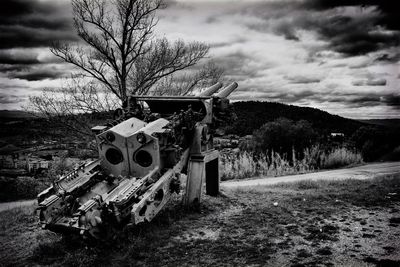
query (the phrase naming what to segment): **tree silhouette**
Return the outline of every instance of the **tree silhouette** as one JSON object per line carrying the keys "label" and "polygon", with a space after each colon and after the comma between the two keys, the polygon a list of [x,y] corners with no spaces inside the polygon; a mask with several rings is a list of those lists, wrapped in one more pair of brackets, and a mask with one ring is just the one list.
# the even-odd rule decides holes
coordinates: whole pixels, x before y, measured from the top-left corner
{"label": "tree silhouette", "polygon": [[146,94],[157,82],[165,77],[195,64],[208,53],[208,46],[199,42],[186,43],[180,40],[172,43],[165,38],[158,39],[153,35],[153,30],[157,23],[155,12],[164,6],[163,0],[116,0],[112,1],[100,0],[72,0],[74,26],[83,43],[55,43],[51,49],[52,53],[77,67],[90,77],[94,79],[118,97],[123,103],[130,94]]}

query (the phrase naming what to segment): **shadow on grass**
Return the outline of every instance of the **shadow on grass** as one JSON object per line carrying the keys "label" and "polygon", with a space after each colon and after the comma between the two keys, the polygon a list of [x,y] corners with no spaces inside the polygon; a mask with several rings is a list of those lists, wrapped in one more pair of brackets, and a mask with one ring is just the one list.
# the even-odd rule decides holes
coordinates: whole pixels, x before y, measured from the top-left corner
{"label": "shadow on grass", "polygon": [[222,196],[213,200],[206,201],[199,206],[189,208],[183,207],[178,199],[174,199],[151,223],[145,223],[130,227],[126,227],[119,232],[115,232],[113,236],[105,240],[83,240],[79,237],[75,236],[64,236],[60,239],[55,241],[50,240],[46,242],[42,242],[34,249],[33,256],[29,259],[34,263],[42,265],[97,266],[115,266],[124,265],[123,262],[130,262],[135,265],[140,265],[142,260],[144,265],[157,265],[166,260],[170,260],[170,256],[175,254],[179,258],[181,253],[185,254],[187,247],[180,247],[175,245],[179,242],[173,244],[173,254],[168,249],[171,244],[171,237],[177,236],[189,226],[191,221],[196,221],[200,218],[223,208],[229,200],[227,197]]}

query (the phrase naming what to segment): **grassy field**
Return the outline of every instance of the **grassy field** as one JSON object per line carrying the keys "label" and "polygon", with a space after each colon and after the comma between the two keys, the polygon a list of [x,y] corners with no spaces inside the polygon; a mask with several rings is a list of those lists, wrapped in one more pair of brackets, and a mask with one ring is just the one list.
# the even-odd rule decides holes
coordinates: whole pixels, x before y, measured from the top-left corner
{"label": "grassy field", "polygon": [[17,209],[0,213],[0,265],[11,266],[31,265],[70,266],[400,266],[400,175],[366,180],[351,180],[332,182],[304,182],[277,185],[272,187],[250,188],[224,192],[223,196],[217,198],[205,197],[199,208],[191,210],[184,210],[177,199],[171,203],[167,209],[151,223],[125,230],[105,243],[88,243],[78,239],[66,238],[38,228],[33,208]]}

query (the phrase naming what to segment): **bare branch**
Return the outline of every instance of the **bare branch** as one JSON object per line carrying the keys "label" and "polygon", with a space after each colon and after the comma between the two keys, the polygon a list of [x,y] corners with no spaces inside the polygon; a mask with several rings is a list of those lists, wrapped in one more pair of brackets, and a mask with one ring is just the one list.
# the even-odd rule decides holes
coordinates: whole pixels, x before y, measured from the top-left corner
{"label": "bare branch", "polygon": [[123,101],[130,93],[143,94],[151,92],[151,88],[160,80],[174,73],[194,65],[208,53],[208,45],[196,42],[186,44],[182,41],[170,43],[165,39],[154,39],[153,30],[157,23],[156,10],[165,7],[163,0],[116,0],[112,1],[100,0],[71,0],[74,18],[74,25],[77,32],[86,45],[55,44],[50,50],[55,55],[72,64],[102,84]]}
{"label": "bare branch", "polygon": [[[170,42],[166,38],[157,39],[154,35],[154,28],[158,22],[156,11],[166,6],[163,0],[71,0],[72,5],[74,26],[77,33],[83,42],[79,43],[54,43],[50,50],[56,56],[73,65],[83,74],[92,79],[91,84],[83,86],[79,85],[69,86],[57,92],[46,91],[44,95],[37,98],[32,98],[31,101],[36,110],[48,116],[60,117],[69,114],[97,112],[98,109],[105,109],[99,104],[111,106],[115,103],[112,96],[118,98],[120,103],[124,102],[130,94],[143,94],[154,93],[164,90],[171,93],[171,88],[158,86],[171,76],[194,65],[208,54],[209,46],[199,42],[186,43],[182,41]],[[187,86],[173,92],[187,94],[195,88],[206,75],[197,77]],[[104,99],[105,92],[109,95]]]}

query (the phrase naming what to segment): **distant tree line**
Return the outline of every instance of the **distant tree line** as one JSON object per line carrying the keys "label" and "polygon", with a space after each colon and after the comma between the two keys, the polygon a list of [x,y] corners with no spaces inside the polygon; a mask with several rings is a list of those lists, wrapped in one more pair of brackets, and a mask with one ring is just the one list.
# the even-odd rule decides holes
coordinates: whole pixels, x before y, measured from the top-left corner
{"label": "distant tree line", "polygon": [[385,161],[396,160],[400,160],[400,128],[392,128],[372,126],[361,126],[358,130],[354,132],[349,141],[352,144],[361,152],[365,161],[373,161],[380,160]]}
{"label": "distant tree line", "polygon": [[[400,128],[391,128],[380,125],[372,125],[330,114],[320,110],[311,108],[292,106],[278,103],[249,101],[233,103],[233,108],[236,114],[237,120],[226,127],[225,132],[242,136],[251,134],[252,138],[240,144],[241,149],[256,152],[275,151],[290,160],[302,158],[305,150],[317,145],[319,149],[326,152],[339,147],[344,147],[349,150],[360,152],[365,161],[390,160],[400,160]],[[344,133],[343,137],[334,137],[330,133]]]}
{"label": "distant tree line", "polygon": [[264,124],[275,120],[281,117],[284,117],[294,121],[304,120],[310,122],[313,128],[321,132],[329,133],[334,132],[341,132],[348,136],[354,133],[357,129],[365,124],[361,122],[330,114],[329,113],[318,109],[306,107],[302,107],[272,102],[247,101],[245,102],[237,102],[232,105],[237,117],[236,121],[226,128],[226,132],[229,134],[236,134],[240,136],[243,136],[252,134],[254,130],[258,129]]}
{"label": "distant tree line", "polygon": [[260,152],[267,151],[267,150],[276,152],[282,155],[289,155],[293,153],[293,150],[302,151],[306,148],[314,144],[318,139],[318,133],[313,129],[311,124],[307,121],[303,120],[295,122],[286,118],[278,118],[278,119],[263,125],[258,129],[253,132],[252,140],[247,144],[241,147],[246,149]]}

